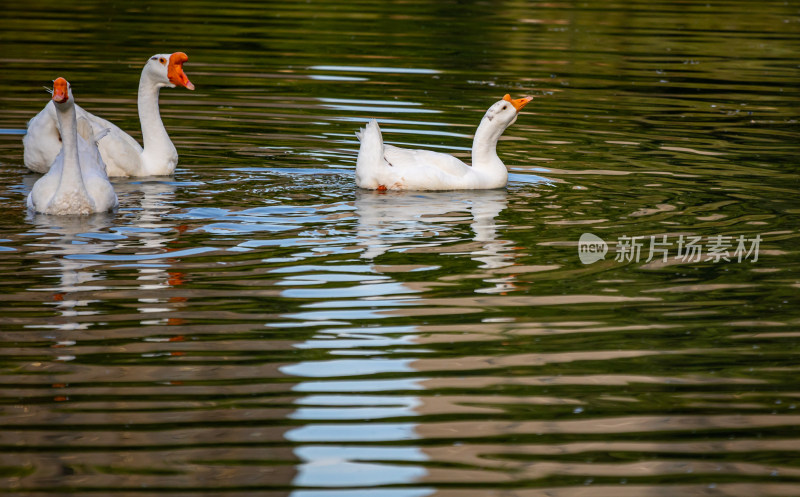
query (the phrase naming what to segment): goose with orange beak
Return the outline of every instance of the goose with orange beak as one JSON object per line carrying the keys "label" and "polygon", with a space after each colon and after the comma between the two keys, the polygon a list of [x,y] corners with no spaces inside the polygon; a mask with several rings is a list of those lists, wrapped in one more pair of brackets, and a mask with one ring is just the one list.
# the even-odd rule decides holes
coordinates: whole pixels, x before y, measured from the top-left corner
{"label": "goose with orange beak", "polygon": [[382,191],[389,190],[456,190],[501,188],[506,186],[508,178],[507,168],[497,155],[496,146],[501,135],[517,118],[521,109],[531,101],[532,97],[513,99],[507,93],[502,99],[494,103],[486,112],[474,136],[472,151],[472,166],[451,155],[425,150],[406,149],[384,144],[381,132],[376,120],[371,120],[357,135],[361,142],[356,167],[356,185],[362,188]]}
{"label": "goose with orange beak", "polygon": [[[161,87],[173,88],[179,86],[194,91],[194,87],[182,68],[188,57],[183,51],[170,54],[158,54],[149,58],[142,71],[138,92],[138,111],[142,130],[143,146],[117,126],[76,106],[77,118],[81,124],[88,123],[79,127],[81,133],[94,135],[103,130],[109,130],[97,144],[107,168],[108,176],[160,176],[173,174],[178,161],[178,154],[161,120],[158,100]],[[61,147],[61,133],[58,127],[55,108],[51,102],[28,123],[28,131],[23,140],[25,165],[34,172],[46,173]]]}
{"label": "goose with orange beak", "polygon": [[54,83],[52,100],[62,138],[61,150],[52,163],[48,173],[37,180],[28,196],[27,204],[30,209],[40,213],[58,215],[83,215],[111,210],[118,205],[117,197],[106,173],[106,169],[96,145],[96,138],[86,141],[79,135],[76,107],[69,83],[63,78],[57,78]]}

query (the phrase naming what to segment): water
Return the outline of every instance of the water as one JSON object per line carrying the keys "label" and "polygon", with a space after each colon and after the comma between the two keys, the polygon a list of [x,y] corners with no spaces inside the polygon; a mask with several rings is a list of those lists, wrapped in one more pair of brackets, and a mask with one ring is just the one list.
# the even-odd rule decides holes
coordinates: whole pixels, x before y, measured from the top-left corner
{"label": "water", "polygon": [[[458,3],[412,2],[140,2],[131,4],[36,1],[5,5],[0,20],[0,192],[6,213],[0,220],[1,356],[0,471],[3,493],[32,496],[72,495],[364,497],[722,495],[796,496],[800,477],[800,389],[798,385],[798,144],[800,8],[793,2]],[[152,53],[180,51],[190,54],[185,69],[198,90],[162,90],[162,116],[181,156],[175,177],[114,180],[121,204],[116,213],[77,219],[30,215],[23,200],[37,177],[22,166],[21,132],[49,97],[41,87],[60,75],[71,81],[77,102],[139,136],[134,92],[142,64]],[[380,120],[387,142],[469,155],[472,132],[485,109],[504,94],[535,96],[498,147],[512,175],[508,188],[500,191],[378,194],[354,188],[355,131],[373,116]],[[577,241],[589,232],[609,243],[605,259],[582,264]],[[691,237],[699,237],[700,261],[677,258]],[[631,236],[641,245],[639,257],[627,252]],[[729,260],[713,259],[714,240]]]}

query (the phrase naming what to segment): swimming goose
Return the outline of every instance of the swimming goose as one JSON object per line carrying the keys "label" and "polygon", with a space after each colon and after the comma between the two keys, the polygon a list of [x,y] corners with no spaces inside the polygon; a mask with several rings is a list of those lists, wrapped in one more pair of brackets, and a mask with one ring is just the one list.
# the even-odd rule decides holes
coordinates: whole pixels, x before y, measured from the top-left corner
{"label": "swimming goose", "polygon": [[357,135],[361,143],[356,166],[356,185],[362,188],[377,190],[449,190],[502,188],[507,184],[508,174],[505,166],[496,154],[496,145],[504,130],[516,121],[519,112],[533,97],[512,99],[507,93],[501,100],[493,104],[486,112],[474,136],[472,151],[472,167],[451,155],[431,151],[406,149],[384,144],[378,123],[373,118]]}
{"label": "swimming goose", "polygon": [[69,83],[63,78],[59,78],[54,81],[52,101],[56,116],[58,129],[61,129],[62,145],[61,150],[52,163],[47,174],[38,179],[27,198],[27,206],[39,213],[62,215],[87,214],[107,211],[117,206],[118,202],[117,197],[106,173],[105,166],[97,147],[96,139],[102,139],[101,135],[88,141],[79,136],[76,107]]}
{"label": "swimming goose", "polygon": [[[149,59],[142,70],[138,93],[138,109],[142,132],[144,148],[136,140],[111,122],[96,116],[75,105],[81,133],[85,140],[102,130],[108,130],[106,136],[98,142],[99,150],[106,164],[108,176],[149,176],[172,175],[178,160],[177,150],[170,139],[160,117],[158,100],[160,88],[181,86],[193,91],[194,86],[183,71],[183,65],[189,58],[183,51],[170,54],[157,54]],[[27,133],[23,139],[25,165],[34,172],[45,173],[61,148],[55,109],[51,102],[28,123]],[[84,132],[90,127],[94,130]]]}

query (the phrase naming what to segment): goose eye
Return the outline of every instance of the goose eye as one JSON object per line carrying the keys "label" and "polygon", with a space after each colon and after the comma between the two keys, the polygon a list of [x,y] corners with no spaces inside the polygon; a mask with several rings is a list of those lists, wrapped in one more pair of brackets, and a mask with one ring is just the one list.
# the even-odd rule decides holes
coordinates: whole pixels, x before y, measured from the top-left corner
{"label": "goose eye", "polygon": [[161,57],[160,59],[159,57],[159,61],[162,65],[166,64],[166,62],[165,58]]}
{"label": "goose eye", "polygon": [[502,110],[504,110],[508,107],[506,105],[503,105]]}

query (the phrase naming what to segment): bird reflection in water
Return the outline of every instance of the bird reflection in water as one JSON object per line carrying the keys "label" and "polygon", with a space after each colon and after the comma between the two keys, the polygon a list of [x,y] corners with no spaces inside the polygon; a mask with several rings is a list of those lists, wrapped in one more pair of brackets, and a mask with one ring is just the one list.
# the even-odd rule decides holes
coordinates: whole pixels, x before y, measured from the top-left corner
{"label": "bird reflection in water", "polygon": [[[500,293],[512,287],[511,276],[507,274],[493,274],[498,270],[513,265],[516,254],[511,251],[512,242],[498,236],[498,228],[503,228],[498,216],[507,206],[507,191],[503,189],[491,190],[430,192],[389,192],[381,193],[361,190],[356,192],[357,235],[364,247],[361,257],[372,261],[390,251],[434,252],[448,254],[467,254],[488,273],[486,281],[493,287],[477,290],[482,293]],[[459,235],[460,225],[469,222],[471,231],[471,242],[465,243]],[[442,236],[449,231],[453,233],[451,237]],[[453,242],[444,248],[442,243]]]}

